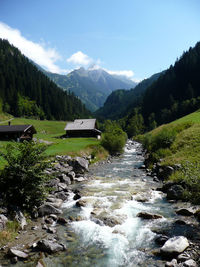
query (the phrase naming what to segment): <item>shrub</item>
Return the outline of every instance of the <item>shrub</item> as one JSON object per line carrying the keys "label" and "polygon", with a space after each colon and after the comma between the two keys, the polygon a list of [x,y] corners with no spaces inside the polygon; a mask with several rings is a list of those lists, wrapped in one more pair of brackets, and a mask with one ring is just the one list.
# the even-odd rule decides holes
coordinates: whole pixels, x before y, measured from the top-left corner
{"label": "shrub", "polygon": [[125,132],[121,129],[115,126],[111,127],[109,127],[105,133],[104,133],[101,141],[101,145],[107,150],[108,150],[111,155],[114,155],[118,153],[122,153],[123,152],[123,148],[125,145],[127,138],[127,136]]}
{"label": "shrub", "polygon": [[31,210],[35,206],[40,205],[45,198],[49,190],[45,185],[49,179],[44,172],[45,168],[49,167],[49,163],[45,161],[46,157],[43,153],[47,147],[42,144],[38,144],[33,142],[26,142],[26,141],[22,143],[13,143],[7,145],[5,153],[1,153],[1,155],[7,162],[6,167],[1,171],[0,176],[0,190],[4,203],[8,205],[13,205],[18,206],[24,209]]}

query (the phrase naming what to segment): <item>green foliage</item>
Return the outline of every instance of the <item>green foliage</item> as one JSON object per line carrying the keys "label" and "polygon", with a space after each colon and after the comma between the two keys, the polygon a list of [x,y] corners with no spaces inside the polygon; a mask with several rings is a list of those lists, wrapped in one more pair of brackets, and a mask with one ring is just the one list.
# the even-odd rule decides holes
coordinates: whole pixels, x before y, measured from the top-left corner
{"label": "green foliage", "polygon": [[181,182],[185,184],[184,200],[189,201],[195,204],[200,204],[200,163],[198,162],[195,163],[187,162],[183,164],[182,164],[180,170],[171,175],[170,180],[176,181],[177,182]]}
{"label": "green foliage", "polygon": [[28,142],[24,141],[23,143],[16,143],[8,144],[5,149],[5,153],[1,152],[1,156],[6,160],[7,164],[1,172],[0,177],[0,190],[5,204],[18,206],[24,209],[31,210],[35,206],[40,205],[45,198],[49,190],[45,185],[49,178],[43,171],[49,166],[49,162],[45,161],[46,157],[45,157],[44,153],[46,146],[32,142]]}
{"label": "green foliage", "polygon": [[126,128],[125,128],[129,138],[130,138],[139,134],[143,133],[144,129],[144,121],[142,116],[143,115],[139,114],[136,110],[135,115],[134,115],[128,120]]}
{"label": "green foliage", "polygon": [[106,130],[102,137],[101,144],[106,150],[108,150],[111,155],[114,155],[118,153],[122,153],[124,147],[127,139],[127,135],[126,134],[116,123],[112,123],[109,121],[108,120],[105,129]]}

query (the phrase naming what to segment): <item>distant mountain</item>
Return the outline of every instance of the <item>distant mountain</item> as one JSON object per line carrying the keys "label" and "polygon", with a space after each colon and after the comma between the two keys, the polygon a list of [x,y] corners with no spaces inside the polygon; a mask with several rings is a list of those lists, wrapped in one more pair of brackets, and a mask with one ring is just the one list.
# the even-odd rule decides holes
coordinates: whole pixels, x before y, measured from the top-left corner
{"label": "distant mountain", "polygon": [[100,118],[105,119],[117,119],[122,117],[126,115],[127,112],[131,109],[132,109],[140,103],[142,96],[147,88],[151,85],[163,74],[164,74],[164,71],[153,75],[149,78],[144,80],[137,85],[134,89],[128,90],[117,90],[112,92],[108,97],[103,107],[102,107],[95,112],[95,115]]}
{"label": "distant mountain", "polygon": [[114,75],[108,74],[105,70],[98,68],[99,69],[92,68],[87,70],[83,68],[79,68],[66,75],[61,75],[48,72],[44,73],[59,86],[65,90],[73,92],[77,96],[79,97],[89,110],[94,111],[103,105],[106,99],[111,92],[118,89],[128,89],[136,87],[136,83],[130,80],[123,76]]}
{"label": "distant mountain", "polygon": [[0,110],[18,117],[24,116],[29,117],[34,117],[42,119],[70,120],[87,117],[91,115],[90,113],[81,102],[74,94],[64,91],[60,88],[35,66],[31,63],[29,59],[22,55],[20,51],[9,43],[8,41],[0,39]]}

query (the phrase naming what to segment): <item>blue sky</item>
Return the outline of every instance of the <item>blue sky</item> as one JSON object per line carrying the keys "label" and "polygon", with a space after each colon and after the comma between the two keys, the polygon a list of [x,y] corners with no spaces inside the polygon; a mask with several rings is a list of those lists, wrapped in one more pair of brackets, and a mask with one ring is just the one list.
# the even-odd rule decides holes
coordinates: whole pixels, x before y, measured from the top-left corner
{"label": "blue sky", "polygon": [[194,0],[76,0],[0,0],[0,37],[7,39],[21,50],[24,54],[32,59],[49,71],[61,73],[66,73],[81,66],[88,67],[93,64],[97,65],[113,73],[122,73],[135,80],[140,80],[167,68],[191,46],[194,46],[200,39],[200,0]]}

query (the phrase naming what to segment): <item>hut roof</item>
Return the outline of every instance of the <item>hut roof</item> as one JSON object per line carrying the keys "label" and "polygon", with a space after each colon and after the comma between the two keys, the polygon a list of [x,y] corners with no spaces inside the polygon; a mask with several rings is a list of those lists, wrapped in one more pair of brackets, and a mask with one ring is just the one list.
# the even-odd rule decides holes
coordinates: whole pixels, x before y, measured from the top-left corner
{"label": "hut roof", "polygon": [[96,119],[78,119],[73,122],[68,122],[65,128],[65,130],[90,130],[94,130],[95,128]]}
{"label": "hut roof", "polygon": [[33,133],[36,133],[36,131],[34,127],[32,126],[34,125],[1,125],[0,127],[0,131],[1,133],[10,132],[10,133],[13,132],[25,132],[29,129],[32,129]]}

